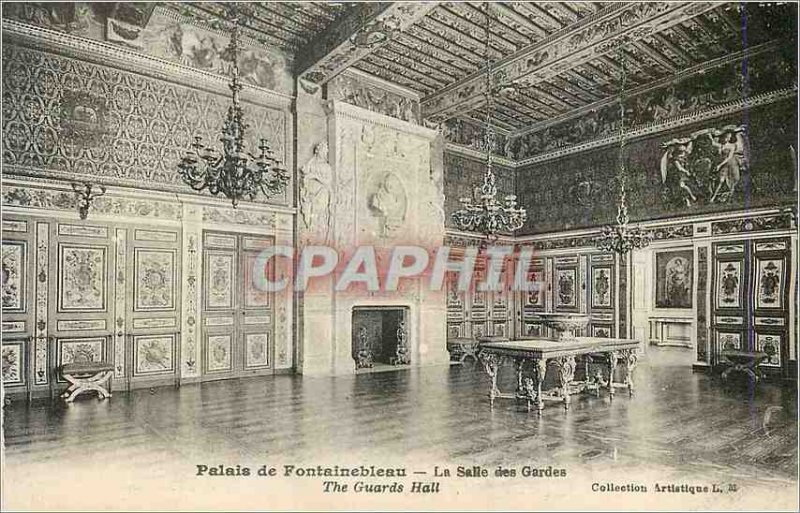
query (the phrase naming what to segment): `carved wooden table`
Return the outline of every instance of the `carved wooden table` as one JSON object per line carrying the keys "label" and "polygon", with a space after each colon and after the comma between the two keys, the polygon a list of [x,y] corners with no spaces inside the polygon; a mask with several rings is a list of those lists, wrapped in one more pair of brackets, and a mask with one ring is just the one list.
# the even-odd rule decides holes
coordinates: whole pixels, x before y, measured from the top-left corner
{"label": "carved wooden table", "polygon": [[723,372],[721,376],[723,380],[727,380],[729,374],[735,371],[742,372],[749,376],[754,382],[758,382],[760,378],[760,372],[758,367],[762,361],[766,359],[769,355],[763,352],[732,350],[724,350],[719,353],[723,364],[729,365]]}
{"label": "carved wooden table", "polygon": [[[546,339],[539,339],[503,342],[493,342],[482,344],[479,356],[487,373],[491,377],[490,404],[493,408],[495,398],[525,399],[530,410],[532,403],[540,414],[546,401],[562,402],[566,410],[569,406],[570,395],[586,390],[606,390],[613,399],[615,388],[623,387],[628,389],[629,395],[633,394],[633,372],[638,360],[637,352],[639,345],[638,340],[586,337],[579,337],[571,341],[558,341]],[[517,388],[514,393],[500,391],[497,385],[497,376],[500,365],[506,361],[512,361],[516,367],[517,379]],[[604,359],[608,367],[609,377],[606,381],[600,373],[590,377],[588,370],[588,360]],[[548,390],[541,389],[549,363],[558,367],[558,386]],[[583,356],[586,369],[585,381],[574,381],[576,358]],[[614,382],[614,372],[621,361],[624,372],[624,382]],[[525,364],[529,362],[533,372],[525,376]]]}
{"label": "carved wooden table", "polygon": [[113,374],[113,365],[101,362],[88,362],[86,363],[76,363],[64,364],[61,368],[61,372],[64,378],[71,384],[61,395],[67,403],[71,403],[79,394],[94,391],[98,392],[99,398],[104,399],[112,396],[110,388],[106,386]]}

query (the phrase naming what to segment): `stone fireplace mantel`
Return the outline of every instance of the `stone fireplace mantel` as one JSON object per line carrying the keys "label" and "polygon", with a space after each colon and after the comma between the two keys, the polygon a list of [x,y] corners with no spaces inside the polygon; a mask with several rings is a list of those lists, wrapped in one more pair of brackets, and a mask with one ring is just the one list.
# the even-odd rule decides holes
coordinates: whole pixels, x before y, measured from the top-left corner
{"label": "stone fireplace mantel", "polygon": [[[318,181],[301,190],[314,191],[316,197],[325,199],[310,205],[310,210],[323,211],[319,218],[310,217],[299,234],[301,245],[326,243],[343,254],[365,244],[387,249],[400,244],[436,248],[444,241],[443,144],[437,131],[332,100],[324,104],[327,115],[327,138],[316,143],[322,149],[301,170],[328,176],[330,185],[320,193]],[[365,293],[334,291],[334,276],[303,294],[301,312],[302,321],[301,370],[304,374],[331,375],[355,373],[352,351],[352,317],[354,307],[407,307],[408,339],[411,365],[447,364],[445,312],[445,294],[440,291],[429,291],[421,280],[408,280],[397,291]],[[311,201],[301,196],[301,207]]]}

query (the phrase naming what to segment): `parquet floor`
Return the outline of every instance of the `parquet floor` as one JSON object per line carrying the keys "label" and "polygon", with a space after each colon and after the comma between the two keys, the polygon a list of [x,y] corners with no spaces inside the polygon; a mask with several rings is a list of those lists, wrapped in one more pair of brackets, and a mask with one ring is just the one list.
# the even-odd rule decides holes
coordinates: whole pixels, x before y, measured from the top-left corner
{"label": "parquet floor", "polygon": [[[717,378],[691,372],[689,367],[669,363],[671,358],[655,358],[653,348],[637,370],[637,390],[634,399],[620,393],[612,402],[607,397],[575,397],[569,411],[549,404],[541,418],[526,412],[524,404],[499,400],[492,411],[487,404],[488,380],[481,369],[456,366],[405,370],[335,378],[280,376],[115,394],[111,400],[80,399],[69,408],[59,402],[15,403],[5,409],[5,498],[9,505],[35,505],[49,495],[62,501],[76,500],[76,509],[94,507],[88,497],[107,489],[88,481],[118,474],[129,480],[128,493],[146,494],[150,483],[165,483],[178,473],[190,480],[196,464],[345,464],[411,462],[412,468],[430,472],[434,465],[480,465],[494,470],[497,466],[550,465],[613,479],[643,477],[649,470],[672,480],[702,480],[763,488],[786,500],[797,485],[797,422],[796,389],[765,382],[754,389],[744,384],[723,387]],[[132,509],[110,497],[99,508]],[[179,502],[161,503],[163,509],[184,509]],[[70,481],[90,483],[84,490]],[[206,481],[193,481],[196,488]]]}

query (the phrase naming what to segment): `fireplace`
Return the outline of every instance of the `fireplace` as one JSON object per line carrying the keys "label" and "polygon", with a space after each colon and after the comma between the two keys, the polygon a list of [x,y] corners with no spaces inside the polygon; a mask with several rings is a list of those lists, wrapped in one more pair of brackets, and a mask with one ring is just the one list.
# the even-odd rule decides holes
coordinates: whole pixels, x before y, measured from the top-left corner
{"label": "fireplace", "polygon": [[356,370],[384,366],[398,366],[410,364],[410,351],[408,343],[408,307],[382,306],[353,307],[352,320],[352,356],[355,363]]}

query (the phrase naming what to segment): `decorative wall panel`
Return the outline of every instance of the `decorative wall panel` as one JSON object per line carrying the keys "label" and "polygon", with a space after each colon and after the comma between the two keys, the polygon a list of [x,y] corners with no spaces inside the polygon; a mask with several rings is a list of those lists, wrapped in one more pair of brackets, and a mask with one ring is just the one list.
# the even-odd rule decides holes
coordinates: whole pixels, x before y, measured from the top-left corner
{"label": "decorative wall panel", "polygon": [[599,266],[593,265],[590,284],[591,290],[591,309],[602,308],[613,308],[613,270],[611,266]]}
{"label": "decorative wall panel", "polygon": [[578,308],[578,290],[577,269],[562,269],[556,268],[554,284],[555,309],[569,309],[573,310]]}
{"label": "decorative wall panel", "polygon": [[782,365],[782,354],[784,350],[782,342],[782,335],[778,334],[770,334],[756,333],[756,350],[766,353],[768,356],[761,364],[762,366],[780,368]]}
{"label": "decorative wall panel", "polygon": [[24,385],[25,381],[25,344],[21,341],[17,342],[3,342],[0,349],[2,360],[2,381],[4,386]]}
{"label": "decorative wall panel", "polygon": [[697,360],[700,362],[707,362],[708,358],[708,322],[706,310],[708,303],[707,297],[708,291],[708,247],[699,247],[697,250],[697,262],[698,266],[697,273],[698,278],[697,291],[697,330],[696,334],[697,346]]}
{"label": "decorative wall panel", "polygon": [[269,366],[269,351],[270,347],[269,338],[269,334],[265,333],[249,333],[245,335],[245,368],[264,367]]}
{"label": "decorative wall panel", "polygon": [[232,370],[232,335],[209,335],[206,341],[206,371],[211,372],[228,371]]}
{"label": "decorative wall panel", "polygon": [[[139,187],[174,190],[191,193],[182,183],[175,167],[196,134],[208,141],[216,141],[229,101],[227,97],[154,79],[138,74],[13,44],[7,41],[3,46],[3,161],[7,172],[49,176],[78,177]],[[285,111],[246,102],[251,149],[257,145],[256,136],[261,135],[269,140],[279,159],[287,163],[286,131],[288,120]],[[272,198],[273,202],[286,203],[288,196]]]}
{"label": "decorative wall panel", "polygon": [[718,276],[717,286],[715,292],[715,303],[718,308],[732,308],[737,309],[742,307],[742,295],[743,263],[740,261],[717,261],[717,278]]}
{"label": "decorative wall panel", "polygon": [[34,362],[34,381],[36,385],[47,384],[49,380],[48,365],[49,344],[50,340],[48,336],[48,307],[51,296],[49,292],[50,280],[49,253],[49,223],[36,222],[36,270],[37,274],[36,285],[35,337]]}
{"label": "decorative wall panel", "polygon": [[134,251],[135,268],[134,287],[134,309],[138,311],[175,310],[176,292],[175,280],[176,272],[176,254],[175,250],[147,249],[137,247]]}
{"label": "decorative wall panel", "polygon": [[262,276],[267,275],[269,280],[274,280],[274,273],[272,268],[264,269],[256,269],[255,266],[258,261],[259,253],[250,251],[244,252],[244,278],[243,282],[244,294],[244,306],[247,308],[269,308],[271,305],[271,298],[272,294],[258,289],[254,280]]}
{"label": "decorative wall panel", "polygon": [[770,259],[756,258],[755,275],[756,282],[754,287],[755,297],[755,305],[756,309],[784,309],[783,300],[785,284],[784,274],[784,265],[785,263],[783,259]]}
{"label": "decorative wall panel", "polygon": [[72,338],[70,339],[58,339],[58,366],[69,363],[100,362],[104,360],[106,338]]}
{"label": "decorative wall panel", "polygon": [[207,309],[231,309],[234,305],[234,284],[237,283],[235,276],[235,259],[233,253],[219,251],[207,250],[204,264],[206,268],[204,284],[205,300],[205,305]]}
{"label": "decorative wall panel", "polygon": [[2,285],[1,296],[3,312],[23,312],[27,310],[26,296],[27,244],[23,241],[2,240]]}
{"label": "decorative wall panel", "polygon": [[127,229],[116,229],[115,246],[116,258],[114,316],[114,358],[115,378],[123,378],[126,373],[126,325],[127,313],[126,309],[127,289]]}
{"label": "decorative wall panel", "polygon": [[65,244],[59,244],[59,311],[105,311],[107,307],[106,301],[107,297],[106,285],[107,265],[107,248],[103,246],[88,246]]}
{"label": "decorative wall panel", "polygon": [[170,374],[174,371],[175,335],[143,335],[133,337],[133,357],[135,364],[135,368],[134,375]]}
{"label": "decorative wall panel", "polygon": [[717,344],[718,350],[742,350],[743,346],[742,342],[743,334],[739,332],[727,332],[719,330],[717,332]]}

